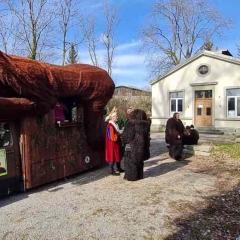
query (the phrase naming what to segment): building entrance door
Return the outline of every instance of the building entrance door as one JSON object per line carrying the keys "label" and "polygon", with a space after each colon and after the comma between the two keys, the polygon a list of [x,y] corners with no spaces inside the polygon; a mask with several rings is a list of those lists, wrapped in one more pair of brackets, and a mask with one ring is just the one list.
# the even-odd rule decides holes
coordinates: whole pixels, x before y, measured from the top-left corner
{"label": "building entrance door", "polygon": [[212,90],[201,90],[199,91],[195,91],[195,125],[200,127],[203,126],[212,126]]}

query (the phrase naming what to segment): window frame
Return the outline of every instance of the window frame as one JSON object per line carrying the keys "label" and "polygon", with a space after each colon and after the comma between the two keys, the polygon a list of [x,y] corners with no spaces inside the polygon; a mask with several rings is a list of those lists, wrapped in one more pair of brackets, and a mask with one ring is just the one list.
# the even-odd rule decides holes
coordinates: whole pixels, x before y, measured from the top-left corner
{"label": "window frame", "polygon": [[[240,88],[230,88],[226,89],[226,97],[227,113],[226,111],[227,118],[240,118]],[[229,109],[229,99],[234,99],[234,110],[230,110]],[[229,95],[229,90],[237,90],[238,93],[235,95]],[[239,116],[238,113],[238,107],[239,109]],[[231,111],[231,115],[229,112]]]}
{"label": "window frame", "polygon": [[[174,116],[172,115],[176,112],[178,112],[180,116],[183,116],[183,110],[184,106],[183,105],[184,95],[184,91],[172,91],[170,92],[169,93],[169,108],[170,116]],[[172,111],[172,100],[175,100],[175,107],[176,111]],[[181,100],[182,102],[181,107],[182,105],[182,111],[179,111],[179,103]],[[175,96],[171,96],[171,95],[176,94],[178,95],[180,93],[182,94],[179,96],[173,97]]]}

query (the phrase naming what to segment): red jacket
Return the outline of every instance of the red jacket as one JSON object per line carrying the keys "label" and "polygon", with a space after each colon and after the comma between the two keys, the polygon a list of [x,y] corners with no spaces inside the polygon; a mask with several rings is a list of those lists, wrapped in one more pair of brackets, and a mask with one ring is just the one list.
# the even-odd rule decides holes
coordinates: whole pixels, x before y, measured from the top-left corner
{"label": "red jacket", "polygon": [[108,123],[106,129],[106,138],[105,136],[106,141],[105,156],[106,162],[120,162],[121,158],[121,153],[120,148],[121,146],[120,135],[119,133],[111,123]]}

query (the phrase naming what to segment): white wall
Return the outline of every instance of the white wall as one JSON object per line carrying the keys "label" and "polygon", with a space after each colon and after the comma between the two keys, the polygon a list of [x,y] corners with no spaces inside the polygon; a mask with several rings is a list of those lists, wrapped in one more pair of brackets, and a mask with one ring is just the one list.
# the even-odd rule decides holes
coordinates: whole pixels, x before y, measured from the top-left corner
{"label": "white wall", "polygon": [[[240,62],[237,64],[202,55],[200,57],[180,68],[160,81],[156,82],[152,85],[152,127],[155,128],[165,124],[167,119],[171,117],[169,111],[169,92],[176,91],[184,91],[184,97],[183,108],[184,112],[181,118],[185,125],[192,124],[194,121],[194,91],[199,90],[213,90],[213,106],[212,110],[213,114],[213,127],[229,127],[229,123],[234,127],[240,127],[240,119],[231,120],[227,118],[227,107],[226,88],[240,87]],[[210,72],[205,77],[200,76],[197,71],[198,67],[203,64],[210,66]],[[197,86],[198,83],[201,86]]]}

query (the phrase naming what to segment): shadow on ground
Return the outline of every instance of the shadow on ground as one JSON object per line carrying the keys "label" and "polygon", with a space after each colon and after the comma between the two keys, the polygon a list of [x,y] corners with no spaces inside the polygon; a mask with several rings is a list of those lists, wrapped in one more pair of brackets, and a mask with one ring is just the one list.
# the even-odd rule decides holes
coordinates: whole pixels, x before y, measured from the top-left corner
{"label": "shadow on ground", "polygon": [[163,159],[155,160],[153,161],[145,162],[145,166],[148,167],[145,171],[144,173],[144,177],[146,178],[150,177],[154,177],[162,175],[175,170],[182,167],[186,166],[190,162],[189,160],[175,161],[161,163],[161,161],[168,159],[169,158],[165,158]]}
{"label": "shadow on ground", "polygon": [[88,183],[96,181],[105,177],[109,176],[109,168],[107,164],[104,164],[106,165],[94,169],[89,172],[89,171],[85,173],[78,175],[77,179],[76,176],[71,182],[71,179],[68,180],[74,185],[79,185],[88,184]]}
{"label": "shadow on ground", "polygon": [[166,144],[165,141],[157,141],[153,139],[154,140],[151,140],[150,152],[151,158],[154,157],[159,156],[159,155],[164,153],[168,153],[168,149]]}
{"label": "shadow on ground", "polygon": [[[100,179],[109,176],[109,169],[107,164],[103,164],[102,166],[89,170],[58,180],[54,182],[48,183],[28,190],[24,193],[18,193],[9,195],[5,197],[1,197],[0,202],[0,207],[10,204],[14,202],[24,200],[22,199],[28,198],[30,194],[32,194],[43,191],[54,192],[60,191],[65,186],[61,186],[66,183],[70,183],[76,185],[80,185],[89,183]],[[157,158],[157,159],[150,160],[145,162],[145,166],[151,168],[147,169],[145,167],[145,177],[152,177],[167,173],[167,172],[175,170],[177,168],[182,167],[188,163],[188,161],[180,162],[175,162],[158,164],[167,158],[163,159],[158,158],[162,154],[168,153],[168,149],[165,142],[164,137],[156,135],[151,139],[151,145],[150,150],[151,158]],[[124,169],[124,160],[122,163]]]}
{"label": "shadow on ground", "polygon": [[220,196],[216,196],[207,198],[205,208],[202,207],[202,204],[195,205],[185,204],[186,206],[181,205],[177,203],[175,205],[176,208],[188,210],[189,214],[173,220],[172,224],[176,225],[179,229],[179,231],[163,239],[166,240],[181,240],[185,239],[208,240],[212,239],[215,240],[236,240],[240,235],[240,185],[234,189],[234,190],[222,193]]}
{"label": "shadow on ground", "polygon": [[109,175],[109,170],[106,164],[102,166],[98,167],[71,176],[49,183],[30,189],[29,188],[26,192],[14,193],[12,194],[7,196],[1,197],[0,202],[0,208],[7,205],[11,204],[15,202],[23,200],[27,198],[32,194],[43,191],[54,192],[60,191],[65,187],[62,185],[68,183],[81,185],[86,184],[90,182],[96,181]]}
{"label": "shadow on ground", "polygon": [[14,193],[8,196],[5,196],[1,197],[0,202],[0,208],[16,202],[23,200],[29,197],[27,196],[30,194],[26,193]]}

